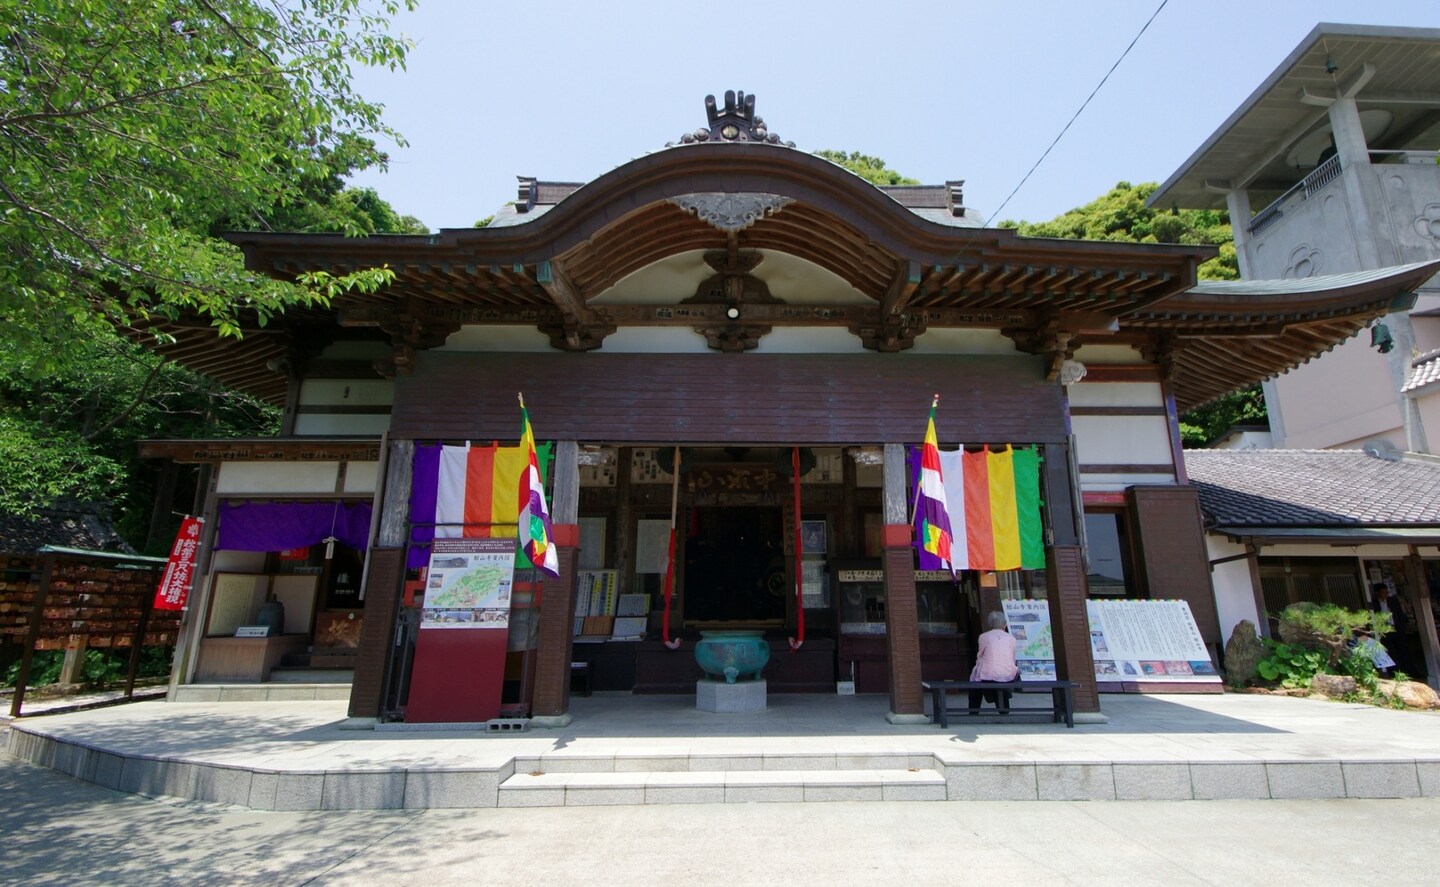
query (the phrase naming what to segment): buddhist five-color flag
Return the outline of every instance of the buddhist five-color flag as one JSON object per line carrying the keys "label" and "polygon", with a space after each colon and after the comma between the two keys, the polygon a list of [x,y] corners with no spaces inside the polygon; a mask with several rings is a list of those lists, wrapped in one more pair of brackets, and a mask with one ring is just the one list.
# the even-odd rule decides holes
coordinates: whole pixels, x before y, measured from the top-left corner
{"label": "buddhist five-color flag", "polygon": [[[519,488],[530,463],[524,447],[426,445],[415,446],[409,516],[412,527],[407,567],[415,570],[429,563],[429,541],[435,537],[516,538],[519,519]],[[539,444],[537,463],[542,470],[549,460],[550,444]],[[517,552],[516,569],[532,569],[522,550]]]}
{"label": "buddhist five-color flag", "polygon": [[919,478],[915,491],[914,518],[917,546],[920,552],[920,565],[922,569],[949,569],[952,573],[959,568],[952,559],[953,538],[947,504],[947,496],[934,422],[938,394],[932,402],[923,446],[921,452]]}
{"label": "buddhist five-color flag", "polygon": [[559,577],[558,554],[552,542],[550,517],[545,503],[543,483],[538,465],[534,436],[522,395],[518,395],[522,417],[521,449],[525,452],[526,464],[518,490],[518,526],[522,546],[527,557],[538,568],[555,577]]}
{"label": "buddhist five-color flag", "polygon": [[1045,564],[1039,483],[1039,455],[1035,449],[1015,449],[1008,445],[1001,451],[966,452],[962,449],[938,453],[956,543],[952,559],[954,569],[994,570],[1043,569]]}
{"label": "buddhist five-color flag", "polygon": [[442,538],[460,537],[467,538],[516,537],[519,514],[517,491],[528,465],[527,455],[523,447],[501,447],[445,446],[441,449],[435,511],[436,536]]}

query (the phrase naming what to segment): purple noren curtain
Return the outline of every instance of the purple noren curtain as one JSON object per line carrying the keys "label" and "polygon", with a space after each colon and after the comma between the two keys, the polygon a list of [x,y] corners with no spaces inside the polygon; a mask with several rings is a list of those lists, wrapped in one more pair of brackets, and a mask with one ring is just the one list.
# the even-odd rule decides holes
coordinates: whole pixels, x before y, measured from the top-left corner
{"label": "purple noren curtain", "polygon": [[331,535],[344,544],[362,552],[367,549],[372,512],[371,502],[337,502],[230,501],[220,503],[217,549],[247,551],[277,551],[300,548],[321,543]]}

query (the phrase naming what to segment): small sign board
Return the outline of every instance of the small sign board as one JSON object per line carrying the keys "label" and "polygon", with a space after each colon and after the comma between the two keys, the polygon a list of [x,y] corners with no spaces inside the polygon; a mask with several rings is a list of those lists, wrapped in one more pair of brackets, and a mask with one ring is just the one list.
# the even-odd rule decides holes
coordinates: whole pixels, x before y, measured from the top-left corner
{"label": "small sign board", "polygon": [[270,626],[266,625],[244,625],[236,627],[234,637],[239,638],[264,638],[270,636]]}

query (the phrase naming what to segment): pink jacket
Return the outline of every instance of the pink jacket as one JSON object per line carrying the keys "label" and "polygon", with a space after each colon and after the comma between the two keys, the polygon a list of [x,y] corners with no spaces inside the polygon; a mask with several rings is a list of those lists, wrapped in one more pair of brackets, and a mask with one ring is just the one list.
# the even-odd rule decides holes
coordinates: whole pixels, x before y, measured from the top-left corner
{"label": "pink jacket", "polygon": [[970,680],[999,681],[1013,681],[1019,675],[1015,657],[1016,639],[1003,629],[992,629],[981,634],[978,640],[976,664],[970,675]]}

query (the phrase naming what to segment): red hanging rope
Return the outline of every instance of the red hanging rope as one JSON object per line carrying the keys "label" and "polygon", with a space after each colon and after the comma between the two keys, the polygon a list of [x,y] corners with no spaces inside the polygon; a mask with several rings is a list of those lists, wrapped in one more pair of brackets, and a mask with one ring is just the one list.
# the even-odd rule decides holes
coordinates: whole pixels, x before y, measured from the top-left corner
{"label": "red hanging rope", "polygon": [[793,637],[788,640],[792,651],[798,651],[804,642],[805,634],[803,591],[803,561],[800,462],[800,450],[798,446],[792,448],[793,503],[794,509],[794,565],[797,609],[798,639]]}
{"label": "red hanging rope", "polygon": [[680,461],[680,446],[675,446],[673,453],[672,476],[672,500],[666,573],[663,590],[663,606],[662,641],[668,649],[677,650],[683,640],[678,637],[671,639],[669,629],[675,565],[676,531],[676,518],[678,502],[679,471]]}

